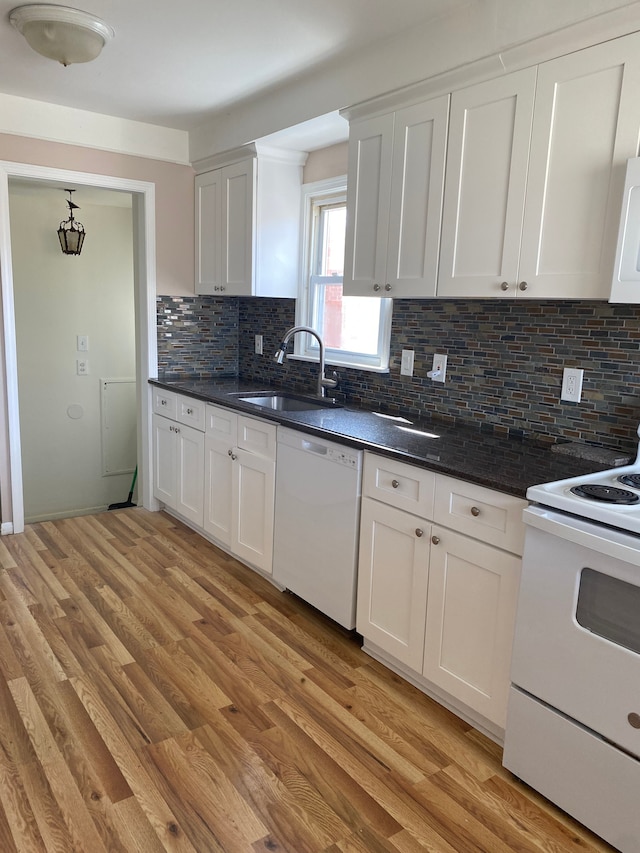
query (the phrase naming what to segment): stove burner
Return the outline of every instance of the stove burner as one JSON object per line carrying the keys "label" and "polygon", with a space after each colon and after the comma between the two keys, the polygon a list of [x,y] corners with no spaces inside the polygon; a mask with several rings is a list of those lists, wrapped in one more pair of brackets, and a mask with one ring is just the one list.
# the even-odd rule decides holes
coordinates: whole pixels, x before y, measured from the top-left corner
{"label": "stove burner", "polygon": [[618,477],[618,482],[622,483],[622,484],[636,488],[640,488],[640,474],[636,473],[637,474],[628,474]]}
{"label": "stove burner", "polygon": [[571,492],[580,497],[611,504],[623,504],[628,505],[640,502],[639,496],[627,490],[600,484],[586,484],[571,488]]}

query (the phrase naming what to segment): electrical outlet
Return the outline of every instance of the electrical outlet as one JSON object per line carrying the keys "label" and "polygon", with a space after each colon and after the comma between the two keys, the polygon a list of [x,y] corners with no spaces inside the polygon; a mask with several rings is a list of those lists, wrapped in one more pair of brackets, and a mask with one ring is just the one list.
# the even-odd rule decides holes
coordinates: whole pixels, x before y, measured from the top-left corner
{"label": "electrical outlet", "polygon": [[579,403],[581,400],[583,377],[584,370],[576,368],[564,368],[563,373],[563,377],[560,400]]}
{"label": "electrical outlet", "polygon": [[409,376],[413,376],[414,368],[414,361],[415,355],[414,350],[407,349],[403,349],[401,357],[401,366],[400,371],[401,375]]}
{"label": "electrical outlet", "polygon": [[256,354],[263,355],[263,336],[260,334],[256,334],[254,337],[254,350]]}
{"label": "electrical outlet", "polygon": [[89,364],[88,359],[77,359],[76,363],[77,369],[77,375],[89,375]]}
{"label": "electrical outlet", "polygon": [[77,335],[77,352],[84,352],[88,351],[89,347],[88,335]]}
{"label": "electrical outlet", "polygon": [[441,354],[435,353],[433,359],[432,370],[427,374],[434,382],[445,383],[446,378],[447,356],[446,354]]}

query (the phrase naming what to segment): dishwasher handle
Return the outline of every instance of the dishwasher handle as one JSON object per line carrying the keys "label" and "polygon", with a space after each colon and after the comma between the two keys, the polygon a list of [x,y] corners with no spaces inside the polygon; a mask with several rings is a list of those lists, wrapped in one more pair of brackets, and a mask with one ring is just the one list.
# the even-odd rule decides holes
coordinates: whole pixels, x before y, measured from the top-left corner
{"label": "dishwasher handle", "polygon": [[304,451],[320,455],[326,456],[328,452],[329,448],[325,445],[303,439],[301,442],[301,446]]}

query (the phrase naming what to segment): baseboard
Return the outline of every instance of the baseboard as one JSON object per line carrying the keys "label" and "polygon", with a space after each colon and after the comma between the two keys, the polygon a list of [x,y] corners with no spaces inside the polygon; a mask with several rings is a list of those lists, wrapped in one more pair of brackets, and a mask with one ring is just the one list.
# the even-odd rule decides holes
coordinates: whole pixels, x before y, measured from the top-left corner
{"label": "baseboard", "polygon": [[0,525],[0,536],[13,534],[14,528],[13,522],[5,522]]}

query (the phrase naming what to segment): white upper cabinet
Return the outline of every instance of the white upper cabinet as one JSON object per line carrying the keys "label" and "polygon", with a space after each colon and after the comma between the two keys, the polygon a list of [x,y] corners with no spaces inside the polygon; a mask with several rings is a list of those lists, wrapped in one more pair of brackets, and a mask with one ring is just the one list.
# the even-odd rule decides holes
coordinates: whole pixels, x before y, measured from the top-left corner
{"label": "white upper cabinet", "polygon": [[302,167],[305,157],[296,152],[267,152],[257,155],[251,148],[232,163],[197,175],[195,179],[195,227],[196,233],[195,260],[196,278],[195,289],[198,294],[229,296],[266,296],[293,297],[297,296]]}
{"label": "white upper cabinet", "polygon": [[475,297],[496,295],[513,290],[517,281],[536,75],[535,69],[528,69],[453,93],[451,101],[450,132],[448,149],[438,289],[439,296]]}
{"label": "white upper cabinet", "polygon": [[640,303],[640,158],[636,157],[628,160],[620,221],[617,248],[610,298],[610,302]]}
{"label": "white upper cabinet", "polygon": [[[640,84],[640,37],[634,34],[545,62],[536,69],[528,69],[454,94],[452,100],[438,296],[515,296],[529,298],[605,298],[609,296],[625,162],[637,154],[640,113],[635,102]],[[532,124],[531,114],[534,85],[535,99]]]}
{"label": "white upper cabinet", "polygon": [[347,203],[348,214],[345,256],[344,291],[345,295],[392,297],[426,297],[435,295],[441,218],[449,97],[445,96],[385,115],[352,123],[350,128]]}
{"label": "white upper cabinet", "polygon": [[532,284],[526,295],[537,298],[570,297],[605,298],[609,296],[626,159],[637,155],[640,126],[638,95],[640,88],[640,37],[634,34],[556,59],[539,67],[521,257],[520,277]]}

